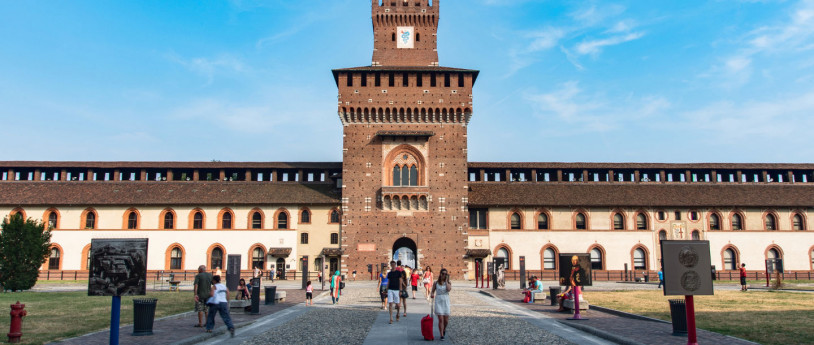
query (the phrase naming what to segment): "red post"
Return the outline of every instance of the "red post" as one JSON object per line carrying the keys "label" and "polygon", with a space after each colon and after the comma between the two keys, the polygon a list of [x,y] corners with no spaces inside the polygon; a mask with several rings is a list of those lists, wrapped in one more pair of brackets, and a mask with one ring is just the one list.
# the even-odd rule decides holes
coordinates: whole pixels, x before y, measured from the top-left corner
{"label": "red post", "polygon": [[687,345],[698,345],[696,332],[696,328],[694,307],[694,303],[693,296],[688,295],[685,296],[686,314],[687,318],[688,340]]}
{"label": "red post", "polygon": [[480,273],[479,270],[479,266],[480,268],[479,262],[475,261],[475,288],[478,288],[478,281]]}
{"label": "red post", "polygon": [[574,316],[570,319],[577,320],[581,320],[582,318],[580,314],[580,306],[579,304],[581,288],[580,286],[575,286],[573,287],[574,293]]}
{"label": "red post", "polygon": [[486,279],[486,288],[489,288],[489,286],[491,279],[490,275],[487,272]]}
{"label": "red post", "polygon": [[768,268],[768,264],[766,267],[766,287],[768,288],[770,285],[770,278]]}
{"label": "red post", "polygon": [[7,334],[9,343],[19,343],[22,335],[21,329],[22,321],[22,317],[26,316],[27,312],[24,310],[25,306],[24,304],[20,304],[18,300],[17,303],[11,306],[11,311],[10,313],[11,317],[10,332]]}

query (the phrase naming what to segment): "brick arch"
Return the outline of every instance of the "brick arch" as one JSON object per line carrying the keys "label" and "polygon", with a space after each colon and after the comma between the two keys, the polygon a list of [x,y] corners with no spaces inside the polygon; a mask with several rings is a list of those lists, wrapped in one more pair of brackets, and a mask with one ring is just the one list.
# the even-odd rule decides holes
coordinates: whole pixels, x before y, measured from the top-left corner
{"label": "brick arch", "polygon": [[274,229],[280,229],[279,226],[279,215],[284,213],[287,217],[287,228],[285,229],[292,229],[292,220],[291,216],[289,212],[286,208],[278,208],[275,212],[273,218]]}
{"label": "brick arch", "polygon": [[552,227],[553,221],[552,216],[549,210],[545,208],[540,208],[534,213],[534,217],[533,220],[534,224],[533,228],[539,230],[538,225],[538,219],[540,214],[542,214],[546,216],[547,217],[548,227],[549,228],[545,230],[550,230]]}
{"label": "brick arch", "polygon": [[196,207],[189,212],[188,219],[188,229],[194,229],[194,215],[198,212],[200,212],[202,216],[202,224],[201,229],[205,229],[206,227],[206,213],[203,209],[199,208]]}
{"label": "brick arch", "polygon": [[499,249],[506,249],[508,253],[508,257],[506,259],[508,264],[506,269],[509,270],[509,269],[514,266],[512,264],[513,252],[511,248],[508,244],[502,243],[497,245],[494,249],[493,254],[493,258],[496,257],[496,253],[497,255]]}
{"label": "brick arch", "polygon": [[[772,209],[768,210],[766,210],[763,214],[762,218],[762,222],[763,230],[766,231],[779,231],[780,229],[780,219],[776,211]],[[769,230],[766,226],[766,220],[768,216],[772,216],[774,220],[774,224],[775,228],[774,230]]]}
{"label": "brick arch", "polygon": [[165,254],[165,270],[171,270],[171,253],[174,248],[179,248],[181,251],[181,270],[184,270],[186,266],[185,265],[186,255],[185,248],[179,243],[175,242],[167,247]]}
{"label": "brick arch", "polygon": [[579,208],[581,209],[576,209],[572,211],[572,227],[573,229],[577,229],[576,221],[577,215],[577,214],[581,213],[584,215],[585,219],[585,230],[587,230],[591,229],[590,218],[589,214],[585,209]]}
{"label": "brick arch", "polygon": [[88,258],[90,254],[91,244],[89,243],[83,247],[82,252],[80,266],[81,270],[89,270],[89,268],[87,264]]}
{"label": "brick arch", "polygon": [[402,144],[392,149],[385,157],[383,167],[383,174],[385,183],[391,187],[393,184],[393,179],[392,172],[395,165],[392,163],[399,154],[408,153],[416,158],[417,164],[418,179],[417,184],[418,186],[426,185],[426,160],[419,150],[413,146],[408,144]]}
{"label": "brick arch", "polygon": [[249,247],[247,258],[247,270],[253,270],[252,262],[253,260],[253,253],[254,249],[259,248],[263,251],[263,255],[264,261],[263,267],[261,267],[261,270],[265,270],[268,267],[269,263],[268,255],[268,251],[265,246],[261,243],[255,243]]}
{"label": "brick arch", "polygon": [[265,215],[262,209],[255,207],[248,212],[247,227],[247,229],[254,229],[253,226],[253,216],[255,213],[259,213],[261,218],[261,222],[260,229],[264,229],[265,227]]}
{"label": "brick arch", "polygon": [[[707,225],[706,228],[711,231],[719,231],[724,229],[723,225],[724,221],[724,219],[722,216],[721,212],[716,209],[712,209],[707,213],[706,218]],[[711,219],[714,214],[718,217],[718,230],[712,230],[711,227]]]}
{"label": "brick arch", "polygon": [[165,222],[164,222],[166,214],[172,214],[173,218],[173,221],[172,228],[169,229],[177,229],[178,227],[178,218],[176,212],[171,208],[164,208],[159,215],[159,223],[160,229],[166,229],[164,226]]}
{"label": "brick arch", "polygon": [[22,215],[23,220],[26,220],[27,218],[26,212],[25,212],[23,208],[19,207],[15,207],[9,214],[9,216],[13,215],[18,214],[18,213]]}
{"label": "brick arch", "polygon": [[[213,244],[209,246],[206,252],[206,266],[209,267],[209,270],[216,270],[216,268],[214,267],[210,267],[211,265],[211,255],[214,249],[219,248],[222,250],[223,254],[223,264],[227,263],[226,262],[227,257],[227,253],[224,246],[222,244],[218,243],[213,243]],[[219,268],[224,269],[224,266]]]}
{"label": "brick arch", "polygon": [[790,230],[793,230],[794,224],[794,216],[796,215],[800,216],[801,220],[801,230],[796,230],[799,231],[803,231],[808,230],[808,224],[807,218],[805,213],[804,211],[799,209],[794,209],[790,214],[789,218]]}
{"label": "brick arch", "polygon": [[721,252],[720,250],[721,266],[722,268],[726,268],[726,266],[724,258],[724,254],[726,250],[730,249],[734,252],[735,256],[734,258],[733,258],[736,269],[741,266],[740,265],[740,261],[741,255],[739,249],[734,245],[730,243],[721,248]]}
{"label": "brick arch", "polygon": [[58,268],[55,270],[62,270],[63,265],[65,256],[65,252],[62,246],[57,243],[51,241],[48,254],[46,255],[46,259],[43,265],[44,270],[49,270],[50,258],[50,253],[52,249],[56,248],[59,252],[59,261]]}
{"label": "brick arch", "polygon": [[784,253],[782,249],[779,245],[775,244],[770,244],[764,251],[764,259],[768,259],[768,253],[771,249],[775,249],[777,250],[779,254],[779,258],[783,259],[785,257]]}
{"label": "brick arch", "polygon": [[51,207],[44,211],[42,221],[43,219],[43,224],[48,225],[48,221],[49,215],[54,212],[57,216],[56,222],[54,226],[54,230],[60,228],[61,215],[57,208]]}
{"label": "brick arch", "polygon": [[[650,214],[647,210],[643,209],[637,209],[633,214],[632,223],[633,221],[633,229],[641,231],[650,231],[651,228],[653,228],[653,222]],[[645,229],[643,230],[638,229],[638,216],[643,214],[645,221]]]}
{"label": "brick arch", "polygon": [[631,268],[635,269],[635,266],[634,253],[637,249],[641,249],[644,251],[645,259],[645,270],[649,270],[650,268],[649,264],[650,262],[650,252],[648,248],[643,244],[640,243],[635,245],[631,248],[630,254],[630,258]]}
{"label": "brick arch", "polygon": [[600,270],[606,270],[607,264],[607,253],[605,249],[601,244],[595,243],[588,247],[587,252],[589,255],[589,261],[590,259],[590,253],[591,253],[593,249],[598,249],[602,255],[601,260],[602,258],[601,262],[602,266]]}
{"label": "brick arch", "polygon": [[129,229],[128,227],[128,219],[131,213],[134,213],[136,216],[136,228],[132,229],[129,230],[133,230],[140,229],[141,221],[141,217],[140,213],[137,208],[132,207],[128,209],[123,213],[123,222],[122,229]]}
{"label": "brick arch", "polygon": [[223,226],[223,218],[226,213],[229,213],[231,216],[231,229],[235,229],[236,227],[235,214],[230,208],[226,207],[226,208],[221,209],[218,214],[217,221],[217,229],[221,229],[220,230],[224,229]]}
{"label": "brick arch", "polygon": [[[744,231],[746,228],[746,219],[745,215],[742,210],[738,209],[735,209],[730,212],[728,218],[727,216],[727,221],[729,225],[729,230],[734,231]],[[741,230],[734,230],[732,226],[732,218],[736,215],[740,216],[741,222]]]}
{"label": "brick arch", "polygon": [[554,272],[559,272],[559,254],[560,252],[557,246],[551,243],[548,243],[541,248],[539,253],[540,257],[540,261],[541,265],[540,266],[541,270],[545,270],[545,261],[544,252],[548,249],[552,249],[554,252],[554,261],[555,265]]}
{"label": "brick arch", "polygon": [[[299,224],[311,224],[312,222],[313,213],[311,211],[308,207],[301,207],[299,210],[297,220]],[[302,222],[302,219],[303,213],[308,213],[309,219],[308,217],[308,222]]]}
{"label": "brick arch", "polygon": [[100,221],[99,213],[93,208],[89,207],[89,208],[84,209],[80,216],[80,222],[79,229],[86,229],[87,217],[88,213],[93,213],[95,217],[94,225],[91,229],[98,229],[99,227],[99,219]]}
{"label": "brick arch", "polygon": [[[625,211],[621,209],[613,209],[610,214],[610,221],[611,229],[614,230],[627,230],[628,217]],[[614,218],[618,213],[622,218],[622,229],[615,229],[615,225]]]}
{"label": "brick arch", "polygon": [[506,217],[507,225],[507,229],[512,229],[511,226],[511,219],[513,214],[517,214],[519,217],[519,225],[520,225],[519,229],[525,229],[525,217],[524,213],[521,209],[517,208],[513,208],[508,212]]}

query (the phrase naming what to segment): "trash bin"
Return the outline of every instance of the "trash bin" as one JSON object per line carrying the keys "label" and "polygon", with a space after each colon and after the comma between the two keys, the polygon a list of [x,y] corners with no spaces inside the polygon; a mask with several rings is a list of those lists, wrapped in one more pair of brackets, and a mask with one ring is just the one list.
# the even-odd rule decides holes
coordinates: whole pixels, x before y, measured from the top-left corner
{"label": "trash bin", "polygon": [[687,334],[687,323],[686,306],[684,300],[676,299],[670,299],[669,301],[672,323],[673,331],[673,335],[679,336],[683,336]]}
{"label": "trash bin", "polygon": [[558,305],[558,296],[561,292],[561,287],[559,286],[550,286],[549,289],[549,293],[551,304],[549,305],[554,306]]}
{"label": "trash bin", "polygon": [[265,289],[265,305],[274,304],[275,304],[276,292],[276,286],[266,286]]}
{"label": "trash bin", "polygon": [[650,282],[649,281],[649,272],[645,271],[643,274],[645,284],[646,283]]}
{"label": "trash bin", "polygon": [[133,299],[134,311],[134,315],[133,336],[138,336],[153,335],[153,325],[155,314],[157,299],[151,298],[146,298],[142,299]]}

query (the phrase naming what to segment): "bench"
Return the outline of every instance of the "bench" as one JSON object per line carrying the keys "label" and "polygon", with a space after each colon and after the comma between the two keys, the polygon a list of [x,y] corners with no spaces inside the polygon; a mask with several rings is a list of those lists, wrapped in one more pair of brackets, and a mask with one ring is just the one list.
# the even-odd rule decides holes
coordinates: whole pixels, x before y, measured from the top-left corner
{"label": "bench", "polygon": [[[563,301],[563,308],[565,308],[573,310],[574,308],[574,303],[573,299],[568,299]],[[579,305],[580,310],[587,310],[589,309],[589,305],[588,301],[584,300],[585,299],[580,298]]]}
{"label": "bench", "polygon": [[538,292],[532,291],[533,299],[534,303],[543,303],[544,305],[546,298],[546,293],[541,291],[542,292]]}
{"label": "bench", "polygon": [[286,291],[278,291],[276,292],[275,301],[278,302],[285,302],[286,296]]}

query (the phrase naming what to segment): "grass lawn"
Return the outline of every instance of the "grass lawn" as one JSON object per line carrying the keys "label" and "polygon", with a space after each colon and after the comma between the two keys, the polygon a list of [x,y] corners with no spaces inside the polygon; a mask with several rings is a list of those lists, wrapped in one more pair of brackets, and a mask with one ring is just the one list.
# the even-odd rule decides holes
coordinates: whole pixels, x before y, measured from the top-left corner
{"label": "grass lawn", "polygon": [[[700,328],[765,344],[809,344],[814,343],[814,307],[814,296],[804,293],[765,291],[716,291],[714,296],[695,296],[695,303],[697,326]],[[643,291],[586,292],[586,298],[592,304],[669,321],[670,317],[668,299],[684,299],[678,296],[664,296],[660,290]]]}
{"label": "grass lawn", "polygon": [[[34,292],[0,293],[0,306],[6,307],[19,301],[26,305],[27,316],[23,320],[23,335],[22,340],[24,344],[40,344],[55,340],[77,336],[95,331],[109,328],[112,297],[94,297],[87,296],[87,292]],[[191,293],[165,292],[148,292],[146,296],[134,296],[122,297],[121,324],[128,324],[133,322],[133,306],[132,299],[137,298],[157,298],[156,318],[176,314],[193,310],[194,304]],[[9,317],[7,313],[10,309],[4,309],[5,316],[0,323],[0,329],[7,330]]]}

